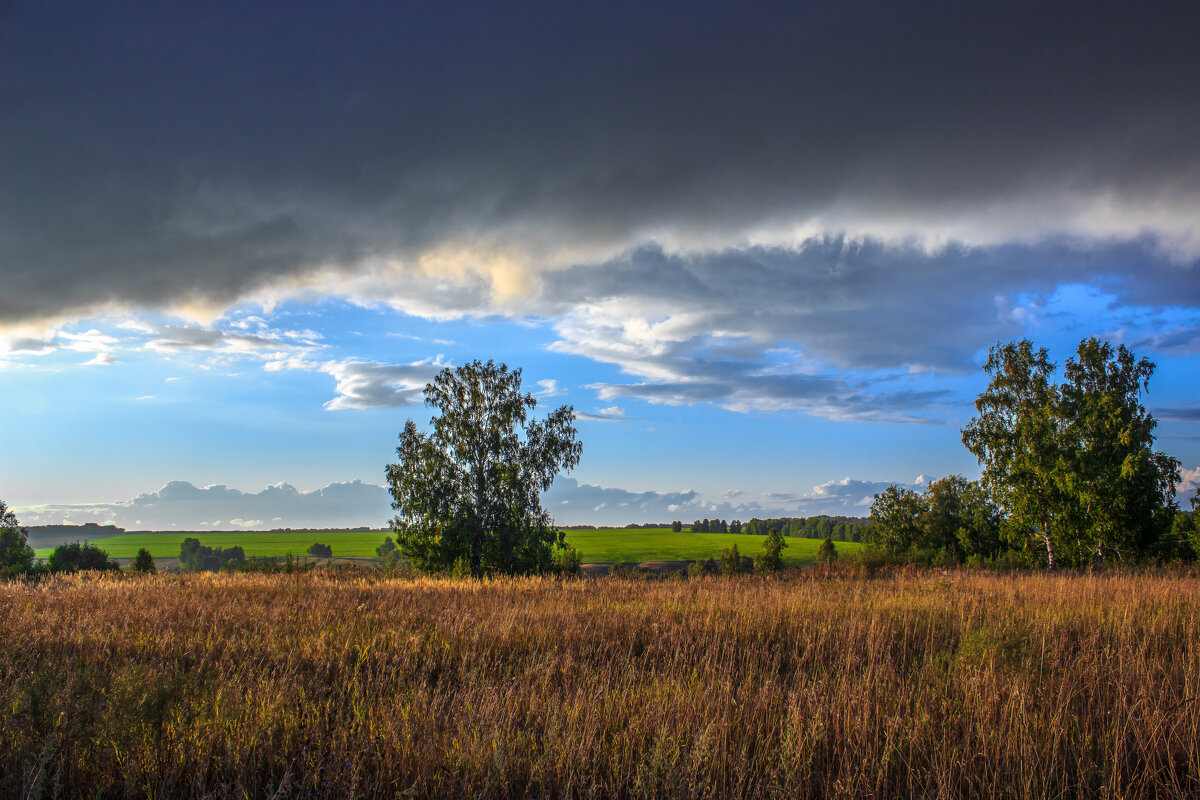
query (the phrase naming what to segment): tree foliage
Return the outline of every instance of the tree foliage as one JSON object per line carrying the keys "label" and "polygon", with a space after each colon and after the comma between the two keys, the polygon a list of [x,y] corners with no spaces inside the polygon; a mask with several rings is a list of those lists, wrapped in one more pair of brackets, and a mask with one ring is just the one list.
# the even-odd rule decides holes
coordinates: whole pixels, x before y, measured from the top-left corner
{"label": "tree foliage", "polygon": [[119,570],[118,564],[110,559],[107,552],[95,544],[75,542],[57,547],[51,554],[47,566],[51,573],[75,572],[91,570],[102,571],[112,571]]}
{"label": "tree foliage", "polygon": [[742,574],[745,570],[745,566],[737,544],[735,543],[721,552],[719,560],[719,568],[722,575],[729,576]]}
{"label": "tree foliage", "polygon": [[452,570],[455,563],[466,563],[472,576],[542,572],[552,568],[554,549],[563,547],[563,537],[541,505],[540,493],[549,488],[558,472],[578,465],[582,447],[576,440],[573,408],[564,405],[549,413],[544,420],[530,420],[529,413],[538,405],[533,395],[520,392],[521,369],[476,361],[455,369],[445,368],[425,390],[425,404],[440,411],[431,419],[431,433],[421,433],[411,418],[404,427],[397,450],[398,462],[387,466],[386,474],[397,515],[391,523],[400,549],[419,570],[436,573]]}
{"label": "tree foliage", "polygon": [[924,491],[920,493],[892,485],[875,495],[871,510],[870,536],[877,545],[894,554],[918,555],[929,560],[953,563],[960,563],[974,556],[993,558],[1004,546],[1000,538],[1000,518],[998,510],[978,483],[970,481],[959,475],[952,475],[943,479],[930,482]]}
{"label": "tree foliage", "polygon": [[227,548],[212,548],[201,544],[200,540],[193,537],[187,537],[181,544],[180,562],[184,568],[190,571],[214,571],[227,568],[231,569],[238,568],[244,565],[246,561],[244,550],[240,545]]}
{"label": "tree foliage", "polygon": [[34,550],[28,545],[27,532],[19,523],[15,514],[4,502],[0,500],[0,578],[27,573],[33,568]]}
{"label": "tree foliage", "polygon": [[816,554],[816,562],[824,564],[832,564],[836,562],[838,558],[838,554],[832,538],[825,538],[819,547]]}
{"label": "tree foliage", "polygon": [[763,550],[756,562],[757,571],[772,573],[777,572],[783,568],[782,550],[787,547],[787,542],[778,529],[772,528],[765,539],[763,545]]}
{"label": "tree foliage", "polygon": [[133,562],[133,571],[140,574],[155,574],[157,571],[155,562],[152,555],[148,549],[144,548],[140,548]]}
{"label": "tree foliage", "polygon": [[1090,338],[1080,343],[1075,356],[1066,362],[1063,384],[1054,383],[1055,368],[1044,347],[1035,352],[1028,339],[992,347],[985,368],[991,382],[975,403],[978,414],[962,431],[963,442],[982,465],[984,487],[1006,516],[1006,531],[1013,547],[1038,542],[1051,569],[1058,563],[1080,564],[1103,558],[1129,559],[1149,555],[1171,524],[1180,462],[1153,449],[1155,421],[1140,402],[1155,367],[1148,359],[1138,359],[1126,348]]}

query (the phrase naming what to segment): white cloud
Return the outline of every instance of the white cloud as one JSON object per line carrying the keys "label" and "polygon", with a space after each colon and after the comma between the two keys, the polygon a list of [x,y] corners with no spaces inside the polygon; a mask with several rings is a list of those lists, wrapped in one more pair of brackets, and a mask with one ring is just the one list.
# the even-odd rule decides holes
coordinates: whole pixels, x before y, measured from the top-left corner
{"label": "white cloud", "polygon": [[221,523],[244,529],[271,527],[384,527],[391,518],[390,495],[385,488],[357,481],[331,484],[321,489],[303,492],[285,483],[274,484],[258,492],[243,492],[220,484],[199,488],[190,483],[176,481],[130,500],[102,504],[35,506],[19,508],[21,521],[27,525],[61,524],[69,520],[100,518],[127,529],[175,530],[197,530],[223,527]]}
{"label": "white cloud", "polygon": [[535,382],[539,389],[533,393],[536,398],[541,399],[547,399],[559,396],[565,394],[565,390],[559,387],[558,382],[554,379],[542,379]]}

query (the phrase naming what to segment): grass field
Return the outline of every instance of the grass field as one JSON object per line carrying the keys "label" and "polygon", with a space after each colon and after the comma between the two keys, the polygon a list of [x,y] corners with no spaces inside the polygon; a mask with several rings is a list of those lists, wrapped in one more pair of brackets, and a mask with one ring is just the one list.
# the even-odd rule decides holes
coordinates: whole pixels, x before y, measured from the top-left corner
{"label": "grass field", "polygon": [[[249,531],[188,534],[165,533],[145,534],[128,534],[91,540],[114,558],[133,558],[143,546],[154,556],[159,558],[178,557],[182,541],[189,536],[199,539],[204,546],[225,548],[240,545],[248,557],[283,556],[289,553],[299,556],[304,554],[314,542],[329,544],[333,549],[334,555],[340,557],[375,556],[377,548],[388,534],[379,532],[294,533],[288,532],[269,533]],[[38,558],[48,558],[54,548],[40,548],[35,551]]]}
{"label": "grass field", "polygon": [[[567,530],[567,539],[581,551],[585,562],[635,562],[661,560],[690,560],[717,556],[725,548],[736,542],[742,555],[755,556],[761,552],[764,537],[746,535],[674,533],[669,529]],[[304,533],[221,532],[193,534],[206,547],[222,547],[241,546],[248,557],[303,555],[315,541],[330,544],[336,557],[354,557],[375,556],[377,548],[388,534],[376,532],[339,532],[322,534]],[[133,558],[143,546],[158,558],[178,557],[185,534],[160,533],[156,534],[129,534],[92,540],[115,558]],[[813,560],[820,540],[789,538],[783,557],[787,563],[800,563]],[[835,543],[840,553],[851,552],[860,546],[852,543]],[[38,558],[48,558],[53,548],[41,548],[36,551]]]}
{"label": "grass field", "polygon": [[741,578],[451,581],[386,579],[356,574],[64,576],[37,583],[0,583],[0,797],[418,797],[819,798],[826,797],[1037,798],[1200,797],[1200,581],[1193,575],[1023,575],[908,571],[865,578],[818,568],[781,579]]}
{"label": "grass field", "polygon": [[[756,556],[760,554],[765,537],[735,534],[675,533],[668,528],[660,529],[630,529],[576,530],[567,531],[567,540],[581,552],[585,562],[635,562],[665,560],[691,560],[718,556],[723,549],[736,543],[742,556]],[[822,540],[799,538],[786,538],[787,547],[783,552],[785,562],[795,564],[813,561]],[[839,553],[849,553],[861,548],[859,544],[838,542],[834,544]]]}

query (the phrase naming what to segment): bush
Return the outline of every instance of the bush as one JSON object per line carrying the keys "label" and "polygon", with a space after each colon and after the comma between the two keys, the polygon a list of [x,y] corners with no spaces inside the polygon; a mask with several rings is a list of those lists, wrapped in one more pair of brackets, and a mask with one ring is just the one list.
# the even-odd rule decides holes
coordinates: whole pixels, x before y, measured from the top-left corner
{"label": "bush", "polygon": [[783,566],[781,551],[788,546],[777,528],[772,528],[765,540],[763,552],[755,563],[758,571],[770,573],[778,572]]}
{"label": "bush", "polygon": [[567,544],[553,554],[553,571],[565,576],[579,576],[582,564],[582,557],[579,551],[572,545]]}
{"label": "bush", "polygon": [[378,547],[376,549],[377,556],[381,558],[386,558],[394,553],[397,553],[398,549],[394,540],[390,536],[385,538],[384,542]]}
{"label": "bush", "polygon": [[150,552],[145,548],[140,548],[136,556],[132,566],[134,572],[141,574],[156,574],[156,565]]}
{"label": "bush", "polygon": [[825,538],[819,547],[816,556],[817,563],[830,564],[837,562],[838,554],[831,538]]}
{"label": "bush", "polygon": [[29,573],[33,567],[34,550],[28,545],[26,530],[20,526],[14,513],[8,509],[4,502],[0,500],[0,578]]}
{"label": "bush", "polygon": [[722,551],[719,562],[719,566],[721,574],[727,576],[742,574],[745,570],[743,561],[736,543]]}
{"label": "bush", "polygon": [[214,571],[222,569],[234,569],[242,567],[246,560],[243,548],[239,546],[227,548],[212,548],[202,545],[199,540],[193,537],[188,537],[182,542],[181,547],[180,563],[189,571]]}
{"label": "bush", "polygon": [[694,561],[687,566],[687,575],[690,577],[700,577],[706,575],[715,575],[719,573],[719,567],[717,563],[713,558]]}
{"label": "bush", "polygon": [[309,555],[319,558],[332,558],[333,554],[332,547],[329,545],[321,543],[314,543],[308,550]]}
{"label": "bush", "polygon": [[119,566],[109,558],[108,553],[95,544],[74,542],[70,544],[58,546],[52,553],[48,562],[48,569],[52,573],[75,572],[87,570],[110,571],[119,570]]}

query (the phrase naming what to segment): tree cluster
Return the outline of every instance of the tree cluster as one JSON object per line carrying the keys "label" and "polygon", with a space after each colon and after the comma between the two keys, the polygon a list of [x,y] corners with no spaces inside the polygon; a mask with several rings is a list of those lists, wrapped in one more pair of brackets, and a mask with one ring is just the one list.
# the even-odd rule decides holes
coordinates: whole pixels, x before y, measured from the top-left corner
{"label": "tree cluster", "polygon": [[994,346],[984,367],[990,382],[975,403],[978,414],[962,430],[962,442],[981,464],[982,477],[978,485],[955,475],[933,484],[921,496],[894,486],[875,496],[871,518],[875,540],[893,552],[936,551],[949,560],[1017,554],[1026,561],[1039,561],[1047,566],[1100,564],[1103,560],[1128,561],[1195,557],[1184,522],[1177,522],[1174,491],[1181,474],[1178,460],[1153,449],[1156,422],[1140,401],[1155,367],[1126,348],[1088,337],[1064,366],[1061,383],[1045,348],[1035,349],[1028,339]]}
{"label": "tree cluster", "polygon": [[217,571],[223,569],[236,569],[241,567],[246,561],[244,550],[240,545],[227,548],[214,548],[202,545],[198,538],[188,537],[183,540],[179,560],[184,569],[191,571]]}
{"label": "tree cluster", "polygon": [[828,538],[837,541],[862,542],[868,523],[866,518],[819,515],[806,517],[763,519],[753,518],[741,525],[741,533],[753,535],[765,535],[772,529],[778,529],[782,535],[789,537],[824,539]]}
{"label": "tree cluster", "polygon": [[[730,522],[720,519],[705,519],[694,521],[691,526],[692,533],[729,533],[738,534],[742,533],[742,523],[738,520],[734,520]],[[672,527],[674,532],[680,532],[682,526],[680,522],[675,522]]]}
{"label": "tree cluster", "polygon": [[1000,536],[1001,519],[999,510],[978,482],[968,481],[960,475],[952,475],[941,480],[933,481],[920,493],[892,485],[874,497],[870,518],[873,541],[890,553],[916,556],[945,563],[961,563],[975,556],[990,559],[995,558],[1005,546]]}
{"label": "tree cluster", "polygon": [[329,559],[333,557],[333,551],[331,545],[320,543],[314,543],[308,550],[308,554],[313,557]]}

